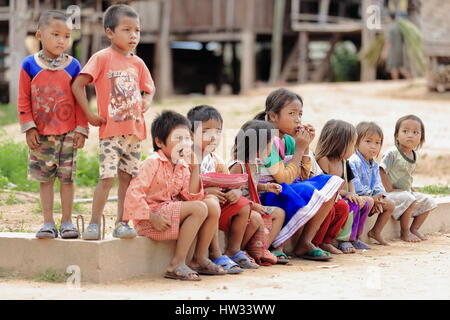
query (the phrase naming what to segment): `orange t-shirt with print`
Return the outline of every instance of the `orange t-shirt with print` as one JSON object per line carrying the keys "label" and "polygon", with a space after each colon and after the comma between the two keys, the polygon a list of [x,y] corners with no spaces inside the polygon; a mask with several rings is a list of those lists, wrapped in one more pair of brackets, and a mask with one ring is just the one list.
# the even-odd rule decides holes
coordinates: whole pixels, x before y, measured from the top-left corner
{"label": "orange t-shirt with print", "polygon": [[141,58],[132,53],[128,56],[125,56],[110,47],[97,52],[91,57],[80,73],[89,75],[93,78],[91,82],[95,84],[97,98],[98,114],[106,120],[106,123],[100,126],[99,135],[100,139],[116,136],[131,134],[143,141],[146,137],[146,127],[143,114],[143,107],[141,91],[150,94],[155,90],[153,81],[150,72]]}

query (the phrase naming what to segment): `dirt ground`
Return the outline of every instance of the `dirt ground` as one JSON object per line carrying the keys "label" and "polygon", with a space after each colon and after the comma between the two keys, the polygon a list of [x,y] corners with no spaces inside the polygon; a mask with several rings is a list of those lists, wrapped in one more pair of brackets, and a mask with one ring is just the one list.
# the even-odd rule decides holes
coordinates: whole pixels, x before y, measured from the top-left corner
{"label": "dirt ground", "polygon": [[450,234],[434,234],[426,241],[417,244],[407,243],[399,240],[393,241],[389,247],[374,245],[372,249],[354,254],[335,256],[331,262],[320,262],[292,259],[292,265],[263,267],[257,270],[247,270],[241,275],[211,276],[203,276],[201,282],[189,282],[164,279],[161,275],[151,275],[121,282],[104,285],[94,284],[81,284],[80,288],[68,288],[65,283],[46,283],[4,278],[0,278],[0,299],[140,299],[201,300],[242,299],[249,300],[260,299],[275,300],[310,299],[450,299]]}
{"label": "dirt ground", "polygon": [[[192,284],[163,280],[157,275],[109,285],[83,285],[81,289],[68,291],[64,284],[39,283],[14,279],[0,278],[0,299],[207,299],[303,299],[307,298],[348,299],[396,299],[401,298],[450,299],[450,270],[450,234],[436,234],[428,241],[418,244],[410,244],[398,241],[388,248],[375,246],[373,250],[356,254],[336,257],[333,262],[325,264],[296,260],[289,266],[276,266],[255,271],[247,271],[244,275],[206,278],[200,283]],[[318,136],[323,125],[331,118],[343,119],[356,125],[360,121],[375,121],[384,129],[385,141],[382,152],[393,145],[393,132],[396,119],[411,112],[422,118],[426,127],[426,141],[420,153],[421,160],[415,178],[414,186],[437,184],[450,185],[450,114],[450,94],[427,93],[424,80],[409,81],[379,81],[368,83],[312,84],[289,87],[304,97],[304,123],[310,123],[316,127]],[[214,97],[192,96],[174,97],[161,104],[155,104],[146,115],[148,127],[155,115],[165,109],[172,109],[184,114],[193,106],[200,104],[209,104],[219,108],[224,119],[224,131],[222,145],[218,151],[226,160],[236,132],[242,124],[263,109],[265,98],[274,88],[259,88],[244,96],[222,96]],[[19,192],[14,193],[20,203],[5,205],[10,193],[0,191],[0,232],[36,232],[43,219],[37,208],[38,194]],[[111,233],[116,211],[116,201],[110,201],[106,207],[107,233]],[[86,144],[86,149],[93,152],[97,148],[98,129],[91,128],[91,134]],[[17,123],[6,127],[9,136],[18,141],[25,141]],[[88,223],[91,203],[77,205],[75,215],[81,213]],[[92,198],[92,190],[77,188],[76,198]],[[144,152],[148,155],[151,151],[150,137],[144,144]],[[325,265],[338,267],[328,269],[318,268]],[[111,196],[117,194],[113,189]],[[61,217],[57,212],[54,217]]]}

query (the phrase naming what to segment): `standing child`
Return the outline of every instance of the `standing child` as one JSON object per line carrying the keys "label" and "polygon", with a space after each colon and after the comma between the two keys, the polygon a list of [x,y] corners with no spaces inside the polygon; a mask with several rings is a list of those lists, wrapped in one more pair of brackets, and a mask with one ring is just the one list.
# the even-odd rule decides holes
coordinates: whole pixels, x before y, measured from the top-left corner
{"label": "standing child", "polygon": [[340,120],[332,120],[328,121],[323,128],[320,135],[316,150],[316,158],[319,165],[326,174],[331,174],[343,178],[346,183],[345,188],[338,193],[346,200],[352,213],[353,221],[351,229],[351,233],[347,232],[348,236],[339,236],[339,249],[345,253],[353,253],[357,249],[371,249],[366,244],[358,239],[363,231],[365,221],[373,205],[373,201],[371,197],[358,196],[355,192],[354,186],[352,182],[354,175],[348,163],[348,158],[353,154],[357,138],[357,133],[355,127],[350,123]]}
{"label": "standing child", "polygon": [[356,127],[358,137],[356,143],[357,152],[349,158],[349,165],[355,177],[352,181],[356,192],[359,196],[367,196],[373,198],[374,204],[369,215],[375,214],[379,214],[376,222],[372,229],[368,232],[368,236],[376,240],[383,245],[390,245],[381,237],[381,232],[391,216],[396,204],[392,200],[385,197],[385,190],[381,181],[379,166],[375,160],[379,155],[383,142],[383,133],[381,128],[374,122],[361,122]]}
{"label": "standing child", "polygon": [[42,49],[39,53],[27,57],[23,62],[20,72],[18,106],[18,116],[22,131],[26,133],[26,140],[30,149],[29,156],[28,175],[30,179],[40,182],[40,196],[44,219],[44,224],[35,236],[40,239],[49,238],[56,238],[58,234],[53,217],[54,181],[57,176],[61,180],[60,190],[62,209],[62,217],[59,232],[62,238],[77,238],[79,234],[77,229],[71,221],[74,192],[73,182],[76,171],[76,159],[77,149],[83,148],[85,139],[88,135],[88,124],[85,116],[73,97],[71,89],[71,83],[77,76],[81,68],[79,62],[74,58],[64,53],[68,49],[72,30],[70,17],[61,12],[52,10],[44,13],[40,16],[36,36],[42,45]]}
{"label": "standing child", "polygon": [[[219,211],[208,211],[208,206],[203,202],[204,196],[203,186],[200,179],[199,165],[193,160],[192,144],[189,121],[183,116],[171,111],[165,111],[152,122],[151,132],[155,153],[144,161],[139,169],[139,173],[131,182],[126,194],[124,219],[132,219],[138,234],[156,240],[177,240],[175,252],[165,275],[167,278],[196,281],[200,280],[198,273],[222,275],[226,273],[223,269],[210,261],[207,257],[208,248],[217,227],[219,216]],[[198,238],[193,257],[190,263],[190,267],[186,266],[188,252],[197,235]]]}
{"label": "standing child", "polygon": [[[248,174],[248,181],[242,189],[242,195],[252,201],[252,210],[259,214],[258,218],[263,227],[263,231],[265,231],[264,224],[270,225],[269,234],[264,236],[262,242],[268,249],[280,231],[284,222],[285,216],[284,210],[278,207],[266,206],[261,205],[258,192],[269,191],[278,194],[282,191],[281,185],[274,183],[262,184],[258,183],[259,178],[257,158],[265,159],[271,152],[275,128],[269,122],[257,120],[252,120],[245,123],[240,130],[235,140],[232,154],[234,159],[231,163],[230,168],[230,173],[235,174]],[[277,264],[285,264],[289,262],[288,256],[283,251],[283,244],[279,247],[274,249],[272,252],[277,259]],[[264,219],[268,219],[270,223],[264,223]]]}
{"label": "standing child", "polygon": [[[401,230],[401,239],[410,242],[416,242],[428,239],[419,230],[425,221],[430,211],[436,208],[436,203],[430,196],[416,192],[412,189],[413,177],[417,162],[417,155],[416,150],[422,146],[425,140],[425,130],[424,125],[421,119],[414,115],[407,115],[399,119],[396,124],[394,134],[395,142],[395,146],[389,149],[384,155],[380,165],[381,169],[380,173],[383,184],[388,193],[387,197],[395,202],[395,209],[392,215],[396,220],[400,220]],[[411,217],[413,217],[413,222],[410,224]]]}
{"label": "standing child", "polygon": [[[208,195],[212,195],[219,201],[221,208],[221,212],[219,222],[219,229],[230,234],[224,255],[219,247],[218,232],[212,242],[210,250],[210,255],[216,264],[223,266],[225,270],[230,273],[237,273],[242,272],[242,269],[254,269],[259,267],[254,260],[250,258],[246,252],[241,250],[244,236],[248,222],[251,216],[251,206],[250,201],[243,197],[240,189],[234,189],[226,190],[216,187],[209,187],[204,190]],[[200,170],[201,174],[205,174],[213,172],[228,174],[229,172],[224,162],[215,151],[220,142],[223,120],[219,112],[215,108],[205,105],[200,105],[189,110],[187,116],[191,123],[191,129],[194,135],[194,144],[197,152],[201,152],[201,166]]]}
{"label": "standing child", "polygon": [[294,249],[294,253],[301,258],[315,260],[330,260],[332,257],[330,253],[319,248],[313,243],[313,239],[335,202],[336,196],[343,182],[339,177],[327,175],[319,175],[310,179],[303,181],[301,175],[303,168],[312,166],[309,154],[309,146],[314,137],[314,128],[310,125],[301,126],[301,118],[303,114],[303,102],[301,97],[295,93],[285,89],[277,89],[267,97],[265,110],[257,115],[254,119],[268,121],[279,131],[274,138],[271,154],[259,165],[261,183],[276,183],[282,185],[282,192],[278,194],[271,192],[262,193],[261,198],[262,205],[280,207],[285,211],[285,222],[280,232],[273,242],[273,247],[278,248],[296,233],[299,229],[303,227],[301,235]]}
{"label": "standing child", "polygon": [[[120,238],[132,238],[136,236],[136,232],[122,218],[124,197],[132,177],[137,174],[140,157],[141,141],[146,138],[146,128],[143,114],[148,110],[155,90],[152,78],[148,69],[143,61],[133,53],[140,39],[140,24],[138,15],[130,6],[120,4],[109,7],[104,14],[103,21],[105,31],[108,38],[111,42],[111,46],[98,52],[91,57],[72,86],[73,92],[86,115],[90,124],[96,126],[100,126],[99,134],[100,140],[100,179],[94,192],[91,221],[83,235],[83,240],[100,240],[100,218],[110,191],[117,176],[119,180],[117,218],[113,236]],[[98,116],[89,107],[85,92],[85,86],[91,83],[95,83],[97,96]],[[146,92],[142,98],[141,91]]]}

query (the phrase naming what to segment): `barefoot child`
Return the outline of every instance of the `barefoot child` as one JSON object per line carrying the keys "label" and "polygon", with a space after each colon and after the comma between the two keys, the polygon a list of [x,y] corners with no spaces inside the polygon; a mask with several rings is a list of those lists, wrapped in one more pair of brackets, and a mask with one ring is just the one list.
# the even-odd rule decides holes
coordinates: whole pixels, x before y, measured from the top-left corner
{"label": "barefoot child", "polygon": [[[400,220],[401,230],[401,239],[410,242],[416,242],[428,239],[419,230],[425,221],[430,211],[436,208],[436,202],[429,196],[421,193],[415,192],[412,187],[413,179],[413,174],[415,170],[417,161],[417,155],[416,150],[422,146],[425,140],[425,130],[424,125],[421,119],[414,115],[407,115],[399,119],[396,124],[394,134],[395,142],[395,146],[389,149],[383,156],[380,166],[381,167],[380,174],[384,187],[388,193],[387,198],[395,201],[395,209],[392,215],[396,220]],[[413,222],[409,224],[412,216]]]}
{"label": "barefoot child", "polygon": [[[192,144],[189,121],[183,116],[171,111],[165,111],[152,122],[151,132],[155,153],[144,161],[139,169],[138,175],[131,182],[125,197],[124,219],[132,220],[138,234],[158,241],[167,240],[177,240],[175,253],[167,269],[165,277],[173,279],[189,280],[196,281],[200,280],[198,273],[203,272],[209,274],[225,274],[225,271],[207,258],[207,250],[218,224],[219,212],[208,212],[208,206],[203,202],[204,196],[203,188],[199,175],[199,166],[193,159],[194,153],[191,152]],[[187,254],[197,235],[198,239],[190,266],[186,264]]]}
{"label": "barefoot child", "polygon": [[[254,260],[250,258],[246,252],[241,250],[243,239],[251,213],[250,201],[243,197],[241,190],[237,189],[225,190],[215,187],[208,187],[204,191],[221,204],[221,212],[219,222],[219,229],[227,233],[229,237],[224,255],[219,247],[218,232],[212,242],[210,250],[210,255],[214,262],[222,267],[230,273],[237,273],[242,272],[242,269],[254,269],[259,267]],[[219,144],[223,123],[221,115],[215,108],[205,105],[195,107],[188,111],[187,116],[191,123],[191,129],[194,135],[194,143],[198,152],[201,153],[201,165],[200,172],[203,174],[214,172],[228,174],[229,172],[222,159],[214,152]]]}
{"label": "barefoot child", "polygon": [[[275,183],[259,184],[257,158],[265,159],[271,152],[274,134],[274,127],[269,122],[257,120],[252,120],[245,123],[240,130],[235,140],[233,148],[233,160],[230,165],[230,173],[236,174],[240,174],[244,173],[248,175],[248,182],[242,189],[242,195],[252,201],[252,210],[258,213],[258,225],[262,224],[265,225],[263,218],[270,220],[268,224],[270,226],[269,233],[261,241],[268,249],[278,234],[284,222],[285,216],[284,210],[278,207],[264,206],[260,203],[258,192],[272,192],[279,194],[282,189],[281,185]],[[283,251],[283,245],[271,251],[276,256],[278,264],[287,264],[289,261],[288,257]],[[256,150],[259,146],[260,150]]]}
{"label": "barefoot child", "polygon": [[77,238],[79,234],[77,229],[71,221],[74,192],[73,181],[76,171],[76,159],[77,149],[83,148],[85,139],[88,135],[88,127],[87,120],[81,109],[76,103],[71,91],[71,83],[77,76],[81,68],[79,62],[74,58],[64,53],[68,49],[72,30],[70,17],[61,12],[52,10],[44,13],[40,16],[36,36],[42,45],[42,49],[39,53],[27,57],[23,62],[20,72],[18,106],[18,116],[22,132],[26,132],[26,140],[30,149],[28,171],[29,179],[40,182],[40,196],[44,219],[44,224],[36,234],[39,239],[56,238],[58,234],[53,217],[53,207],[54,193],[53,188],[55,177],[59,178],[61,183],[60,187],[62,210],[62,217],[59,232],[62,238]]}
{"label": "barefoot child", "polygon": [[[363,231],[365,221],[373,205],[373,200],[369,197],[361,197],[356,194],[354,188],[352,181],[354,176],[347,159],[354,153],[354,149],[357,138],[357,133],[355,127],[350,123],[340,120],[333,120],[328,121],[322,129],[316,149],[316,157],[317,161],[324,173],[334,175],[343,178],[346,183],[343,190],[340,191],[339,195],[346,200],[353,215],[353,222],[351,228],[351,232],[345,238],[341,235],[337,238],[344,241],[339,241],[339,249],[345,253],[354,253],[355,249],[371,249],[364,243],[358,239]],[[351,223],[347,221],[348,225]]]}
{"label": "barefoot child", "polygon": [[[141,141],[146,138],[146,128],[143,114],[148,110],[155,90],[150,73],[143,60],[136,56],[133,52],[139,42],[140,36],[140,24],[138,15],[130,6],[120,4],[109,7],[104,14],[103,22],[106,35],[111,42],[111,46],[96,53],[91,57],[72,86],[73,92],[86,115],[90,124],[96,126],[100,126],[99,132],[100,158],[100,179],[94,192],[92,208],[92,217],[89,225],[83,235],[83,240],[100,240],[100,219],[110,191],[117,176],[119,182],[116,225],[112,236],[124,239],[136,237],[136,232],[122,219],[123,211],[123,203],[126,191],[132,177],[136,176],[140,159]],[[89,108],[84,87],[91,83],[95,83],[98,108],[98,116]],[[146,92],[142,98],[141,91]]]}
{"label": "barefoot child", "polygon": [[321,225],[333,206],[338,192],[344,181],[339,177],[327,175],[319,175],[308,180],[302,181],[301,174],[304,167],[312,165],[309,155],[309,146],[314,137],[314,129],[311,125],[301,126],[301,119],[303,112],[303,102],[300,96],[286,89],[277,89],[267,97],[265,110],[257,115],[254,119],[268,121],[278,130],[278,134],[274,137],[271,154],[259,165],[260,175],[260,183],[276,183],[282,185],[282,192],[278,195],[272,192],[267,192],[260,194],[262,205],[279,207],[283,209],[286,215],[284,225],[272,244],[273,248],[278,248],[296,233],[299,229],[304,228],[294,249],[294,254],[304,259],[321,260],[328,260],[332,258],[330,253],[319,248],[312,242]]}
{"label": "barefoot child", "polygon": [[368,236],[376,240],[383,245],[389,245],[382,237],[381,233],[384,227],[390,218],[395,207],[395,203],[391,200],[385,197],[385,190],[381,181],[379,166],[374,159],[379,155],[383,142],[383,133],[381,128],[373,122],[361,122],[356,127],[358,137],[356,143],[357,152],[349,158],[349,165],[355,177],[352,181],[356,192],[360,196],[368,196],[373,199],[374,205],[369,215],[378,214],[377,220],[372,229],[368,232]]}

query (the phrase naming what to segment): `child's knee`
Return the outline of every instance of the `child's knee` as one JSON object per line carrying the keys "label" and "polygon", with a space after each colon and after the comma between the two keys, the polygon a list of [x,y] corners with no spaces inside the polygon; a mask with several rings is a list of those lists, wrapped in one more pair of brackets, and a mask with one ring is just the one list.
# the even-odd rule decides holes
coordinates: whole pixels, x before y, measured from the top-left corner
{"label": "child's knee", "polygon": [[371,197],[367,197],[366,199],[369,207],[373,207],[374,205],[374,199]]}
{"label": "child's knee", "polygon": [[220,216],[221,210],[219,202],[211,198],[209,198],[204,200],[204,201],[207,205],[208,217],[211,218],[218,220]]}
{"label": "child's knee", "polygon": [[208,212],[208,208],[206,204],[204,202],[200,201],[193,201],[192,203],[192,207],[191,208],[192,210],[191,214],[196,217],[200,219],[204,220],[207,218]]}
{"label": "child's knee", "polygon": [[255,211],[251,211],[250,218],[250,225],[257,228],[262,227],[264,226],[264,222],[263,219],[259,213]]}
{"label": "child's knee", "polygon": [[99,186],[103,189],[107,190],[111,189],[114,183],[115,178],[104,178],[99,180]]}
{"label": "child's knee", "polygon": [[278,207],[273,210],[272,215],[273,220],[284,220],[285,216],[285,212],[282,208],[278,208]]}
{"label": "child's knee", "polygon": [[385,206],[387,211],[394,211],[395,207],[395,202],[393,200],[389,199],[384,198],[386,199],[384,199],[385,203]]}
{"label": "child's knee", "polygon": [[247,218],[248,220],[250,217],[251,213],[251,209],[250,205],[247,205],[243,207],[239,210],[238,214],[239,216],[243,216]]}

